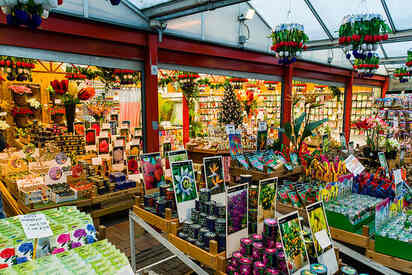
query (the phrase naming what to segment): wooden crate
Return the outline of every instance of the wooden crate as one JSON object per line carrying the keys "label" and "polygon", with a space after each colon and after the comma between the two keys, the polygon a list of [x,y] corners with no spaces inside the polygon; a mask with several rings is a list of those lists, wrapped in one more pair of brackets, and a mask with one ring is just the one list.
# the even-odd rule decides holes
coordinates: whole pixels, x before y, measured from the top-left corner
{"label": "wooden crate", "polygon": [[332,227],[330,227],[330,228],[332,239],[346,243],[356,246],[364,248],[368,248],[369,244],[370,237],[369,236],[369,227],[367,226],[363,226],[362,229],[362,234],[363,235],[350,232],[340,229]]}
{"label": "wooden crate", "polygon": [[171,231],[168,235],[169,242],[184,253],[212,269],[218,274],[225,273],[226,267],[226,250],[218,254],[218,243],[215,241],[210,241],[210,246],[209,252],[198,247],[182,239],[177,236],[178,228],[178,224],[175,222],[171,222]]}
{"label": "wooden crate", "polygon": [[147,223],[161,230],[162,232],[169,233],[171,229],[171,223],[173,222],[178,223],[178,219],[176,218],[172,218],[172,210],[168,208],[166,209],[165,218],[163,218],[143,209],[142,205],[141,207],[139,196],[136,200],[137,203],[133,206],[133,212]]}
{"label": "wooden crate", "polygon": [[393,269],[403,272],[407,274],[412,274],[412,262],[402,259],[387,255],[379,253],[373,250],[367,248],[366,252],[366,256],[376,262]]}

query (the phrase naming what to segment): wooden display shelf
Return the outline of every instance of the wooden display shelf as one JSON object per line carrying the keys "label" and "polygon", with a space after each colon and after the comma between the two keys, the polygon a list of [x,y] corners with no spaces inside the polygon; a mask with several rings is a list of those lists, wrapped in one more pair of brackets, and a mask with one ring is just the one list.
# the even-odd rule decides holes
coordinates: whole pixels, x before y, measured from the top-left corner
{"label": "wooden display shelf", "polygon": [[252,181],[257,181],[268,178],[277,177],[280,179],[294,177],[292,176],[297,176],[302,173],[304,172],[304,168],[302,166],[296,167],[293,171],[289,171],[283,166],[277,170],[271,173],[259,172],[261,171],[253,170],[249,170],[231,165],[230,169],[230,173],[231,177],[234,177],[242,175],[252,175]]}
{"label": "wooden display shelf", "polygon": [[194,148],[192,149],[188,149],[187,151],[188,155],[188,159],[190,159],[194,162],[192,163],[203,163],[203,158],[208,157],[223,155],[221,156],[227,156],[229,155],[229,151],[220,151],[216,150],[198,149]]}
{"label": "wooden display shelf", "polygon": [[366,256],[376,262],[388,267],[408,274],[412,274],[412,262],[402,259],[387,255],[376,252],[374,250],[368,249],[366,251]]}
{"label": "wooden display shelf", "polygon": [[171,231],[168,235],[169,242],[173,244],[177,248],[184,253],[198,261],[203,264],[214,270],[216,274],[224,274],[226,269],[226,250],[218,254],[218,242],[211,240],[209,247],[210,247],[209,252],[198,247],[194,245],[189,242],[182,239],[177,236],[178,228],[178,224],[175,222],[171,222]]}
{"label": "wooden display shelf", "polygon": [[[154,227],[158,228],[159,229],[163,232],[168,233],[171,231],[171,223],[178,223],[178,219],[176,218],[172,218],[172,210],[168,208],[166,210],[165,214],[165,218],[163,218],[152,213],[146,210],[141,207],[140,203],[136,203],[133,207],[133,212],[147,223]],[[137,198],[136,201],[139,202],[139,198]]]}
{"label": "wooden display shelf", "polygon": [[332,227],[330,227],[330,228],[332,239],[353,245],[359,247],[364,248],[368,248],[370,239],[369,238],[369,227],[367,226],[363,226],[362,229],[362,234],[358,234],[350,232],[340,229]]}
{"label": "wooden display shelf", "polygon": [[5,182],[5,189],[9,192],[10,196],[2,196],[7,197],[6,202],[7,214],[11,216],[15,215],[24,214],[65,206],[75,206],[90,214],[94,221],[96,228],[100,223],[100,217],[132,208],[135,203],[135,196],[141,192],[139,187],[132,188],[107,194],[94,196],[87,199],[83,199],[61,203],[50,203],[44,206],[34,207],[34,205],[26,205],[19,199],[15,183],[11,182],[4,178],[2,178],[2,183]]}

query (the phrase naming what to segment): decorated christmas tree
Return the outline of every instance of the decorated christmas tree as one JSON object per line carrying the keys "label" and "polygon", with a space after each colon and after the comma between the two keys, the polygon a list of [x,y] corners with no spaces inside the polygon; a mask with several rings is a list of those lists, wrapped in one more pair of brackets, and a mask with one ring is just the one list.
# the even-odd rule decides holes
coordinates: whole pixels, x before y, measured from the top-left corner
{"label": "decorated christmas tree", "polygon": [[241,104],[237,98],[233,88],[231,84],[227,82],[224,86],[225,90],[223,99],[222,104],[222,109],[219,114],[218,116],[219,122],[226,125],[227,124],[234,124],[236,128],[237,127],[242,123],[242,108]]}

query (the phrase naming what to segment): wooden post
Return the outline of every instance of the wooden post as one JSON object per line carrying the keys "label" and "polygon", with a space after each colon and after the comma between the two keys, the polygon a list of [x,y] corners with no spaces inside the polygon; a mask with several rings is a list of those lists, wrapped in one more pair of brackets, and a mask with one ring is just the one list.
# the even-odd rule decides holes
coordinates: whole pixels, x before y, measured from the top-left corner
{"label": "wooden post", "polygon": [[369,237],[369,227],[365,225],[363,225],[362,228],[362,235],[368,237]]}
{"label": "wooden post", "polygon": [[[292,114],[293,109],[292,111],[293,82],[292,84],[293,76],[293,64],[290,64],[290,65],[284,68],[284,74],[282,82],[281,105],[281,128],[284,123],[291,122]],[[282,134],[278,136],[280,138],[283,145],[287,148],[289,148],[290,142],[286,136],[286,135]]]}
{"label": "wooden post", "polygon": [[344,120],[343,131],[345,134],[346,142],[349,143],[350,139],[351,128],[351,124],[352,104],[352,93],[353,85],[354,73],[353,70],[350,77],[346,79],[345,87],[344,102]]}
{"label": "wooden post", "polygon": [[158,127],[159,129],[158,98],[158,79],[156,71],[157,71],[158,57],[158,36],[155,34],[147,34],[147,40],[146,55],[144,67],[145,88],[144,95],[144,105],[143,112],[144,122],[145,152],[159,152],[159,134]]}
{"label": "wooden post", "polygon": [[172,209],[168,208],[166,208],[165,211],[165,219],[167,220],[171,220],[172,218]]}
{"label": "wooden post", "polygon": [[170,233],[176,236],[177,236],[177,230],[178,224],[176,222],[172,222],[171,224]]}
{"label": "wooden post", "polygon": [[386,75],[385,80],[382,87],[381,98],[385,98],[386,94],[387,90],[388,92],[389,86],[389,77],[387,76]]}
{"label": "wooden post", "polygon": [[189,110],[189,108],[188,103],[185,97],[183,96],[182,102],[183,104],[183,142],[184,146],[189,142],[190,138],[189,132],[190,130]]}
{"label": "wooden post", "polygon": [[107,228],[103,225],[101,225],[98,227],[99,231],[98,229],[99,235],[99,239],[102,240],[106,238],[106,232]]}
{"label": "wooden post", "polygon": [[218,253],[218,245],[217,241],[213,240],[210,240],[209,245],[209,252],[213,255],[217,255]]}

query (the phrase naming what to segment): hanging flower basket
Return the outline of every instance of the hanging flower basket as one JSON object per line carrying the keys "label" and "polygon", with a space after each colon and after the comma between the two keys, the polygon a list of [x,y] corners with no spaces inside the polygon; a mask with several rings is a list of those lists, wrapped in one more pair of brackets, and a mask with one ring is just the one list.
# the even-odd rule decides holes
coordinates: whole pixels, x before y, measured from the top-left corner
{"label": "hanging flower basket", "polygon": [[409,50],[408,48],[407,54],[407,58],[406,65],[407,67],[411,67],[412,65],[412,48],[410,48]]}
{"label": "hanging flower basket", "polygon": [[123,69],[115,69],[113,72],[114,77],[116,81],[117,81],[122,85],[127,85],[136,84],[140,79],[140,77],[139,72],[133,70]]}
{"label": "hanging flower basket", "polygon": [[63,0],[51,1],[52,0],[42,1],[35,1],[9,0],[7,1],[3,1],[1,8],[2,12],[7,16],[7,24],[11,25],[20,26],[20,25],[29,27],[35,29],[41,25],[43,19],[47,19],[49,15],[49,10],[53,8],[57,8],[59,5],[63,4]]}
{"label": "hanging flower basket", "polygon": [[379,67],[379,63],[380,59],[378,54],[377,53],[373,53],[371,57],[368,57],[363,59],[359,58],[355,59],[353,67],[354,70],[364,77],[371,77],[375,74]]}
{"label": "hanging flower basket", "polygon": [[399,79],[400,83],[404,83],[408,82],[408,80],[412,75],[412,74],[408,69],[407,67],[401,67],[396,69],[393,75],[394,77]]}
{"label": "hanging flower basket", "polygon": [[275,52],[280,64],[290,64],[295,62],[297,57],[301,56],[302,52],[307,49],[305,44],[309,39],[307,35],[305,34],[303,25],[294,23],[291,24],[282,24],[278,25],[272,33],[270,37],[272,38],[272,44],[271,50]]}
{"label": "hanging flower basket", "polygon": [[376,73],[376,72],[379,67],[379,63],[375,63],[373,59],[380,58],[377,54],[378,45],[380,42],[388,39],[388,35],[391,31],[390,27],[385,22],[382,15],[378,14],[362,13],[363,14],[348,15],[343,18],[339,31],[339,43],[344,49],[347,59],[349,59],[353,56],[355,59],[354,64],[354,69],[364,76],[369,77]]}

